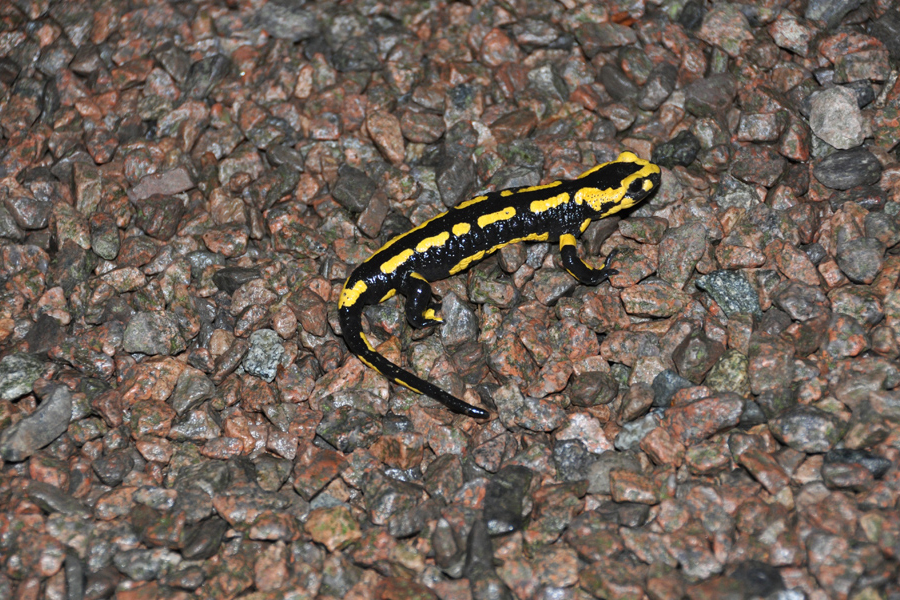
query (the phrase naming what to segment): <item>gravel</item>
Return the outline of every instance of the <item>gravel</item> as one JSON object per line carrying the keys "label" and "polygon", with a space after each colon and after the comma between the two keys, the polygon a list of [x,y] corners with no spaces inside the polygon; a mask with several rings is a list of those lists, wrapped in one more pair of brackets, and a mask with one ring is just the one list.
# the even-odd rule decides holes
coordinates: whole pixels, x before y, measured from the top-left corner
{"label": "gravel", "polygon": [[[846,600],[900,600],[900,161],[900,6],[897,1],[813,0],[803,3],[616,2],[332,3],[129,3],[12,1],[0,6],[0,564],[0,598],[586,598]],[[438,329],[414,330],[406,322],[402,297],[365,310],[366,336],[384,355],[493,414],[483,423],[453,415],[428,398],[394,386],[348,353],[338,327],[336,300],[350,271],[393,237],[484,191],[569,179],[627,150],[662,167],[662,188],[636,208],[588,226],[579,245],[588,263],[611,255],[616,274],[595,289],[578,284],[563,270],[553,243],[517,244],[433,287],[445,322]]]}

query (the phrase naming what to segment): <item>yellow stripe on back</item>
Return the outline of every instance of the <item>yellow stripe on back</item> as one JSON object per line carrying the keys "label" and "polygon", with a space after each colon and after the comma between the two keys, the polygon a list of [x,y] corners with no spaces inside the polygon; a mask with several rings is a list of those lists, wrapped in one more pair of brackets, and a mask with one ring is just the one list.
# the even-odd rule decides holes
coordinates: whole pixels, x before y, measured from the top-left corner
{"label": "yellow stripe on back", "polygon": [[543,200],[535,200],[530,205],[531,212],[536,213],[541,213],[567,203],[570,198],[569,194],[565,192]]}
{"label": "yellow stripe on back", "polygon": [[562,184],[562,180],[558,180],[547,184],[527,187],[520,189],[515,193],[524,193],[543,190],[552,188]]}
{"label": "yellow stripe on back", "polygon": [[489,197],[485,195],[481,195],[468,200],[461,203],[454,208],[459,209],[463,209],[474,204],[484,201]]}
{"label": "yellow stripe on back", "polygon": [[384,273],[387,274],[393,273],[398,267],[409,259],[415,252],[411,249],[407,249],[402,251],[390,259],[381,264],[380,270]]}
{"label": "yellow stripe on back", "polygon": [[446,243],[450,236],[448,232],[444,231],[437,235],[430,237],[424,239],[417,244],[416,249],[417,252],[424,252],[433,247],[440,247]]}
{"label": "yellow stripe on back", "polygon": [[510,219],[516,216],[516,209],[510,206],[499,211],[481,216],[477,220],[479,227],[484,228],[493,223]]}
{"label": "yellow stripe on back", "polygon": [[407,388],[417,393],[422,394],[422,392],[418,389],[414,387],[402,380],[398,378],[392,378],[394,382]]}

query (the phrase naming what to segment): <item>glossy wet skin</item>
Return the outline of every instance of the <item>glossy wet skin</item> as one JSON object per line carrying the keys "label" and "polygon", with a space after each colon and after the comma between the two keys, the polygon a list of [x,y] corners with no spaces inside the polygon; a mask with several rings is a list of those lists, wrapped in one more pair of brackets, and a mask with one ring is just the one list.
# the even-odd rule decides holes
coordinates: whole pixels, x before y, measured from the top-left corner
{"label": "glossy wet skin", "polygon": [[626,151],[614,161],[596,166],[575,179],[557,181],[546,185],[516,188],[488,193],[463,202],[456,207],[391,240],[356,269],[346,281],[339,303],[339,313],[343,335],[349,349],[368,365],[395,382],[436,399],[455,412],[478,418],[488,417],[488,412],[470,405],[393,364],[373,350],[362,331],[361,312],[363,306],[384,301],[399,292],[407,297],[407,319],[417,328],[441,323],[429,305],[432,295],[428,283],[463,271],[504,246],[522,241],[559,241],[562,263],[567,271],[582,283],[597,285],[613,273],[606,264],[603,269],[593,269],[577,258],[575,240],[593,220],[605,218],[638,203],[660,186],[660,168]]}

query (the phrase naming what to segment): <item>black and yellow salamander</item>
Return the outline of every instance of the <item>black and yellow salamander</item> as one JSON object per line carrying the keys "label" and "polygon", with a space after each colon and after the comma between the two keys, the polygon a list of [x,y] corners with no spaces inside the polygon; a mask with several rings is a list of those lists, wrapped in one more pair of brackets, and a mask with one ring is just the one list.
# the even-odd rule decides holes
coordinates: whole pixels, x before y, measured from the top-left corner
{"label": "black and yellow salamander", "polygon": [[452,411],[476,418],[487,418],[488,412],[467,403],[392,363],[375,351],[362,330],[362,311],[364,306],[385,301],[399,292],[406,297],[406,317],[412,326],[420,328],[439,324],[441,320],[430,306],[432,291],[429,283],[461,272],[504,246],[522,241],[559,241],[562,265],[579,282],[595,286],[614,274],[608,257],[603,268],[595,269],[584,263],[576,254],[576,236],[585,231],[592,220],[605,218],[638,203],[660,185],[661,176],[659,167],[625,151],[616,160],[596,166],[572,180],[560,180],[548,184],[491,192],[471,199],[394,238],[356,268],[346,281],[339,299],[339,318],[343,336],[348,347],[360,360],[392,381],[437,400]]}

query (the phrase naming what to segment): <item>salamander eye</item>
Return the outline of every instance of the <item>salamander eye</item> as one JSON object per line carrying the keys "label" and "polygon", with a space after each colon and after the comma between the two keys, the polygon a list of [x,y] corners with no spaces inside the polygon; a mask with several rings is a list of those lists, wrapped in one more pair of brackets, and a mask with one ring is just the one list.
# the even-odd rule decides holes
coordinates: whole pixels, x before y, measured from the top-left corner
{"label": "salamander eye", "polygon": [[636,197],[641,196],[646,194],[643,187],[644,179],[640,178],[635,180],[629,185],[628,192],[628,196],[632,197]]}

